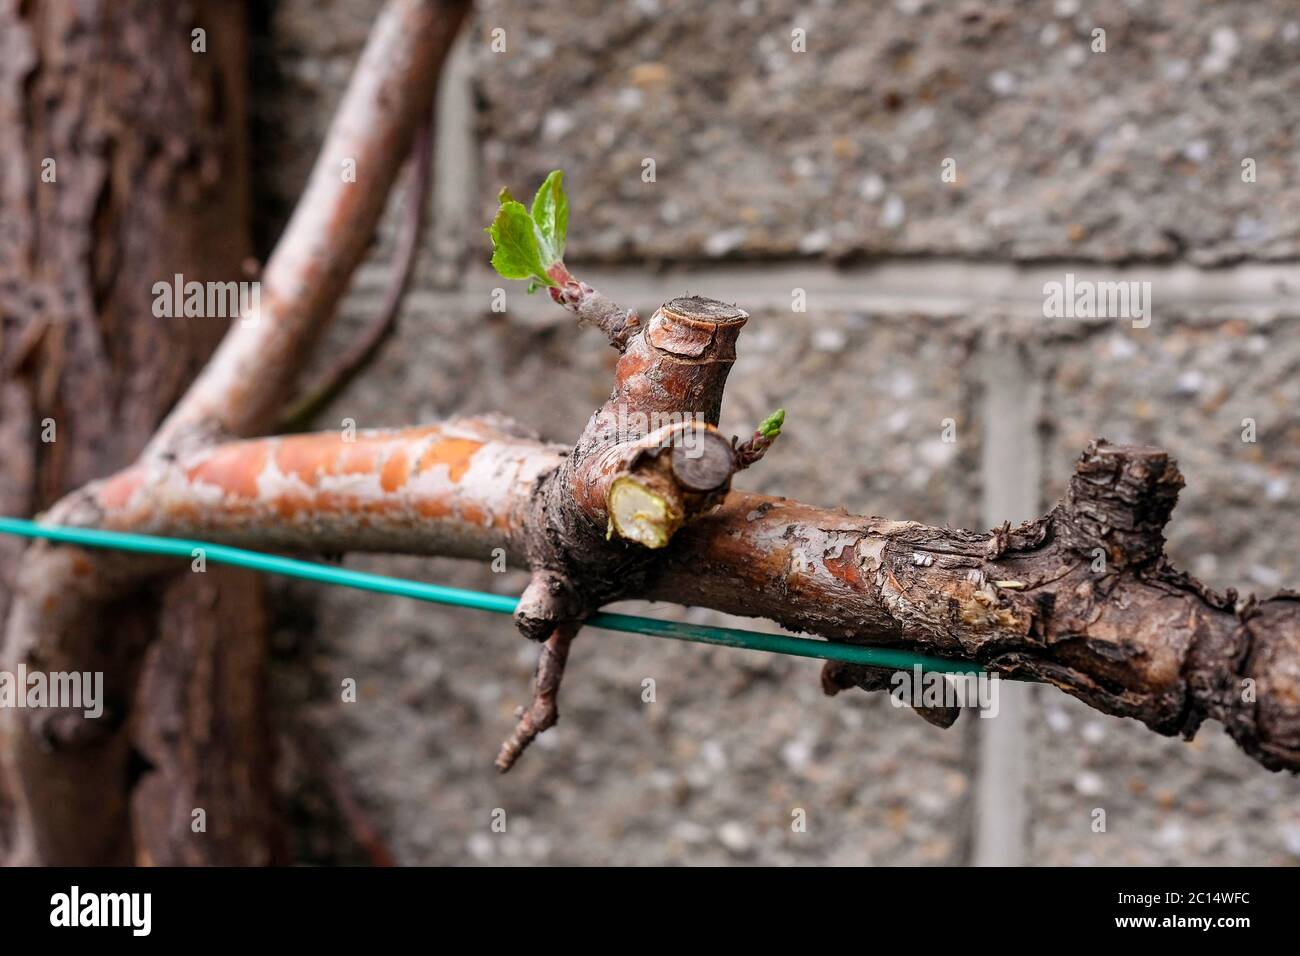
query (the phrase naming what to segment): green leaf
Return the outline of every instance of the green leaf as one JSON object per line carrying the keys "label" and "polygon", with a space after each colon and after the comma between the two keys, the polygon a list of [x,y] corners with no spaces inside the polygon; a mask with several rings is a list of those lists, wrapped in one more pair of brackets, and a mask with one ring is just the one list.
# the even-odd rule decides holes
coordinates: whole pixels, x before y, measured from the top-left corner
{"label": "green leaf", "polygon": [[785,416],[785,409],[779,408],[761,422],[757,430],[763,437],[770,440],[776,438],[781,432]]}
{"label": "green leaf", "polygon": [[549,174],[538,190],[530,211],[514,199],[507,188],[503,187],[498,194],[500,206],[496,217],[488,230],[494,245],[492,264],[502,277],[514,279],[530,279],[529,294],[541,287],[558,287],[558,283],[547,274],[547,270],[561,260],[565,245],[568,221],[568,203],[563,187],[563,171],[555,170]]}
{"label": "green leaf", "polygon": [[487,231],[492,239],[494,247],[491,263],[501,277],[512,279],[523,279],[534,278],[549,286],[557,285],[547,274],[534,222],[525,207],[514,199],[503,198],[496,217]]}
{"label": "green leaf", "polygon": [[549,248],[549,256],[543,255],[549,259],[548,265],[562,258],[565,246],[569,213],[567,197],[563,187],[563,170],[553,170],[538,189],[531,208],[530,213],[545,246]]}

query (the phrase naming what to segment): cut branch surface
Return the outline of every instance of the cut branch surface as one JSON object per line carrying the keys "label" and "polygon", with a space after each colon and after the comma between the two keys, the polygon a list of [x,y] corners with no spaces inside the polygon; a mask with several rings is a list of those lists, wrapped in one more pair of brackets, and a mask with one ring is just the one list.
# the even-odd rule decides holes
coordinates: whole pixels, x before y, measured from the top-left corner
{"label": "cut branch surface", "polygon": [[685,515],[681,500],[672,483],[664,480],[658,489],[647,480],[624,475],[615,479],[610,488],[607,501],[609,528],[608,536],[616,535],[624,539],[654,550],[666,546],[672,535],[683,522]]}

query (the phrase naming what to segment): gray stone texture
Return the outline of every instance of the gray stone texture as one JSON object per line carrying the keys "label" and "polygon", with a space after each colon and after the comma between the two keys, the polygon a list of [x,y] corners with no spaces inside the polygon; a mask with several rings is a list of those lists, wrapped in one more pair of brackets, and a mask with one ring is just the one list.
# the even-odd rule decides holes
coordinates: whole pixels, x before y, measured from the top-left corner
{"label": "gray stone texture", "polygon": [[[1152,326],[1036,318],[1041,302],[995,303],[967,270],[1025,260],[1215,264],[1294,257],[1300,212],[1295,141],[1300,13],[1281,2],[832,3],[506,2],[481,2],[461,54],[473,114],[443,140],[467,145],[432,205],[460,217],[434,224],[395,341],[318,424],[390,425],[495,410],[568,442],[608,391],[614,352],[562,312],[485,273],[485,225],[500,184],[525,195],[550,168],[565,168],[573,201],[569,264],[636,271],[639,281],[602,289],[643,311],[692,287],[690,273],[659,276],[653,265],[678,262],[752,312],[723,411],[723,428],[743,434],[778,404],[788,409],[788,432],[739,486],[867,513],[978,528],[986,386],[981,351],[1009,337],[1022,349],[1040,401],[1045,505],[1059,495],[1074,459],[1092,436],[1160,442],[1179,458],[1188,483],[1170,529],[1170,555],[1213,586],[1265,593],[1300,581],[1294,504],[1300,465],[1298,313],[1280,287],[1272,310],[1225,297],[1213,308],[1156,309]],[[941,732],[875,695],[821,696],[815,663],[589,631],[575,644],[557,726],[503,779],[490,764],[526,693],[534,655],[503,618],[330,589],[282,585],[276,684],[287,725],[313,727],[401,863],[964,863],[971,859],[979,720]],[[1032,863],[1279,863],[1300,861],[1300,784],[1247,761],[1213,725],[1190,745],[1096,713],[1050,688],[1036,688],[1028,733],[1028,857]],[[277,0],[260,28],[255,84],[261,235],[269,244],[296,196],[379,0]],[[284,781],[305,860],[355,858],[287,730]],[[404,190],[400,191],[320,357],[342,349],[381,299]],[[860,257],[904,257],[949,280],[927,303],[880,305],[877,273],[823,264]],[[523,574],[443,560],[352,557],[348,565],[515,594]],[[765,286],[761,305],[738,259],[807,268],[808,313],[791,311],[785,291]],[[955,289],[976,303],[969,311],[933,305]],[[638,607],[640,611],[717,622],[702,611]],[[339,702],[342,678],[357,678],[360,701]],[[1093,26],[1107,29],[1107,53],[1088,51]],[[940,183],[941,160],[957,159],[958,183]],[[1240,160],[1257,160],[1258,183],[1241,182]],[[494,287],[506,288],[507,312],[488,310]],[[1258,442],[1241,442],[1242,418],[1256,419]],[[793,29],[807,29],[807,53],[790,51]],[[1092,809],[1106,809],[1107,832],[1092,832]],[[506,30],[507,53],[489,49],[496,27]],[[791,831],[794,809],[807,811],[807,833]],[[656,183],[641,182],[645,157],[656,159]],[[495,808],[507,812],[507,833],[490,829]],[[644,679],[655,680],[656,702],[642,702]],[[951,417],[958,441],[940,440]],[[817,283],[835,288],[828,308]]]}
{"label": "gray stone texture", "polygon": [[[1159,444],[1176,455],[1187,482],[1168,530],[1171,559],[1214,587],[1264,596],[1300,580],[1300,557],[1295,546],[1297,477],[1300,473],[1300,341],[1296,313],[1263,320],[1163,313],[1157,308],[1150,329],[1133,329],[1130,322],[1038,324],[1030,335],[1047,386],[1043,412],[1052,432],[1044,453],[1049,496],[1062,494],[1072,458],[1091,436]],[[1217,724],[1206,724],[1192,743],[1158,737],[1133,721],[1107,717],[1045,688],[1038,688],[1032,738],[1031,848],[1038,863],[1291,865],[1300,860],[1300,778],[1264,773],[1240,752]],[[1107,832],[1093,833],[1091,812],[1098,807],[1107,811]],[[1255,419],[1257,442],[1244,442],[1242,420]]]}
{"label": "gray stone texture", "polygon": [[[738,256],[952,255],[1025,259],[1072,257],[1110,261],[1183,256],[1202,263],[1294,255],[1300,245],[1300,162],[1294,117],[1300,97],[1300,13],[1291,3],[1129,2],[947,2],[797,3],[779,0],[704,5],[693,0],[545,3],[493,0],[482,5],[473,42],[483,144],[485,213],[500,182],[523,189],[559,165],[569,173],[575,200],[574,251],[585,257],[679,259]],[[493,53],[487,41],[493,28],[506,30],[507,52]],[[941,182],[941,163],[956,160],[957,182]],[[1106,53],[1091,52],[1093,29],[1105,29]],[[1256,160],[1256,183],[1243,183],[1241,162]],[[657,182],[642,182],[642,162],[654,159]],[[793,52],[794,30],[805,30],[806,53]]]}
{"label": "gray stone texture", "polygon": [[[1299,302],[1289,315],[1260,319],[1161,312],[1158,305],[1149,329],[1135,329],[1127,321],[1040,321],[1031,337],[1046,386],[1044,415],[1052,436],[1045,449],[1046,494],[1051,501],[1063,493],[1075,457],[1091,436],[1161,445],[1176,457],[1187,482],[1167,532],[1170,558],[1213,587],[1267,595],[1300,579],[1300,554],[1285,529],[1296,530],[1295,504],[1300,475],[1300,309]],[[1249,422],[1254,422],[1254,442],[1249,439]]]}

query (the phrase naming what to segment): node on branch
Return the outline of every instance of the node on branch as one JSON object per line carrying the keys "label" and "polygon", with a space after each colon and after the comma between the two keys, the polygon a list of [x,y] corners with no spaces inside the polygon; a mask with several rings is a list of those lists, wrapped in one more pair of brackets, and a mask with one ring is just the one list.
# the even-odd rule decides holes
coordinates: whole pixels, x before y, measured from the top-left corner
{"label": "node on branch", "polygon": [[1174,460],[1163,450],[1149,446],[1113,444],[1098,438],[1081,455],[1058,516],[1062,540],[1073,550],[1086,557],[1101,547],[1110,566],[1117,570],[1150,564],[1164,553],[1164,531],[1184,482]]}

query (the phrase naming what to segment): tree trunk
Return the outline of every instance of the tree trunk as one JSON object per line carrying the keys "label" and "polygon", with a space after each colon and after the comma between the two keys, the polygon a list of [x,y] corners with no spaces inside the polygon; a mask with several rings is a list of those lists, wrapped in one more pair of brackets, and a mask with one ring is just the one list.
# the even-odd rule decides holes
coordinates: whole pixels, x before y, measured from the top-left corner
{"label": "tree trunk", "polygon": [[[0,477],[0,512],[29,516],[92,479],[132,462],[227,331],[224,318],[155,318],[153,286],[181,274],[187,282],[243,279],[250,248],[245,98],[246,38],[244,4],[220,0],[169,3],[141,0],[94,4],[0,0],[0,397],[0,441],[5,451]],[[266,703],[266,626],[259,580],[252,574],[217,568],[172,579],[148,600],[132,600],[95,620],[105,661],[160,634],[128,683],[104,687],[107,707],[94,736],[31,762],[0,798],[0,849],[13,861],[53,863],[266,863],[280,854],[271,800],[269,731]],[[66,800],[83,807],[81,832],[31,833],[21,826],[22,807],[40,798]],[[0,542],[0,619],[7,613],[21,545]]]}

